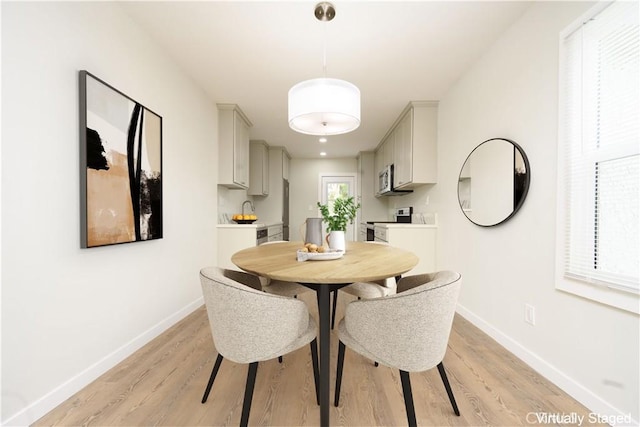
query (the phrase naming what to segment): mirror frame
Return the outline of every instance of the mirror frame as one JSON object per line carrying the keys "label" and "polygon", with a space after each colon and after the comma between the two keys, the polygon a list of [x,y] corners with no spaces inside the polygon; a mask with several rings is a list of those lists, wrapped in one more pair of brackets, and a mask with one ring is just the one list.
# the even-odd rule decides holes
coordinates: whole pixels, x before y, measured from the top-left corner
{"label": "mirror frame", "polygon": [[[527,196],[530,187],[531,175],[530,163],[526,154],[522,147],[514,141],[507,138],[502,138],[498,137],[489,139],[477,145],[466,158],[459,172],[458,179],[457,193],[459,206],[465,217],[472,223],[478,226],[487,228],[499,225],[507,221],[515,215],[521,208]],[[460,184],[459,184],[463,169],[475,151],[485,144],[497,140],[504,141],[513,145],[513,146],[520,154],[522,156],[526,171],[523,192],[521,197],[517,204],[513,209],[511,213],[503,219],[493,224],[480,224],[471,219],[464,210],[460,198]]]}

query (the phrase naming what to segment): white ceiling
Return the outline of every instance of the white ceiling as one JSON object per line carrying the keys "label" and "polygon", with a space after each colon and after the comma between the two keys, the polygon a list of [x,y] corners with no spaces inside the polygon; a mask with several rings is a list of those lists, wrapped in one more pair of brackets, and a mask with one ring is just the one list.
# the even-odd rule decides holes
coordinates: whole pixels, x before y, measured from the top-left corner
{"label": "white ceiling", "polygon": [[[285,146],[293,157],[319,157],[319,151],[327,151],[327,157],[354,157],[358,152],[375,148],[407,103],[413,100],[439,100],[463,73],[531,4],[526,1],[386,1],[335,1],[336,18],[326,24],[314,18],[315,1],[167,1],[121,2],[122,7],[179,65],[216,103],[237,103],[252,122],[251,139],[264,139],[270,145]],[[317,137],[300,134],[291,130],[287,122],[287,93],[291,86],[303,80],[323,76],[323,46],[326,41],[327,77],[349,80],[361,90],[361,125],[355,132],[329,137],[327,144],[320,144]]]}

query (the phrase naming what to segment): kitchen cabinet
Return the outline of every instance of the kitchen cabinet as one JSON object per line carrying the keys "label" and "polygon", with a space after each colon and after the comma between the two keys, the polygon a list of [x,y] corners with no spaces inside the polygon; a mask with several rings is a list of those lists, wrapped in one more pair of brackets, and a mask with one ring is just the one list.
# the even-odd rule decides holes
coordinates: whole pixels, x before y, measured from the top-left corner
{"label": "kitchen cabinet", "polygon": [[429,273],[436,271],[436,250],[437,226],[421,224],[384,224],[375,224],[374,231],[375,241],[388,243],[390,245],[407,250],[415,254],[419,259],[418,264],[411,270],[403,275],[409,275]]}
{"label": "kitchen cabinet", "polygon": [[280,241],[284,240],[283,237],[283,225],[281,224],[275,224],[273,225],[269,225],[268,228],[268,240],[269,242],[276,241]]}
{"label": "kitchen cabinet", "polygon": [[252,125],[250,121],[238,106],[234,104],[217,104],[218,110],[219,143],[218,174],[218,184],[235,189],[248,189],[249,185],[249,130]]}
{"label": "kitchen cabinet", "polygon": [[383,152],[384,162],[383,166],[390,165],[394,163],[394,156],[395,136],[392,132],[386,139],[383,144]]}
{"label": "kitchen cabinet", "polygon": [[378,173],[385,165],[394,164],[394,176],[393,187],[400,189],[410,189],[420,185],[437,183],[437,119],[438,101],[412,101],[405,108],[384,137],[376,150],[375,166]]}
{"label": "kitchen cabinet", "polygon": [[374,194],[376,194],[379,189],[379,173],[388,165],[394,164],[394,135],[389,133],[377,148],[374,155]]}
{"label": "kitchen cabinet", "polygon": [[269,162],[269,193],[268,197],[256,197],[253,201],[256,211],[260,216],[260,220],[268,224],[273,224],[282,223],[284,219],[284,180],[285,174],[288,170],[288,163],[289,155],[285,148],[280,146],[269,146],[268,152]]}
{"label": "kitchen cabinet", "polygon": [[401,119],[394,131],[394,184],[394,188],[400,188],[408,183],[412,182],[413,172],[413,148],[412,139],[413,117],[413,110],[408,110]]}
{"label": "kitchen cabinet", "polygon": [[395,168],[394,173],[397,178],[394,183],[397,188],[412,188],[417,185],[437,183],[437,123],[438,101],[415,101],[408,104],[395,125],[396,137],[395,143],[401,145],[395,153],[399,156],[394,159]]}
{"label": "kitchen cabinet", "polygon": [[383,145],[381,145],[375,150],[374,159],[374,191],[376,194],[379,189],[379,174],[383,169],[385,165],[384,162],[384,154]]}
{"label": "kitchen cabinet", "polygon": [[250,146],[249,167],[250,171],[249,178],[249,188],[247,194],[255,196],[267,196],[269,193],[269,147],[265,141],[250,141]]}
{"label": "kitchen cabinet", "polygon": [[239,270],[237,266],[230,261],[233,254],[241,250],[249,247],[256,246],[257,234],[257,226],[254,224],[247,225],[225,224],[219,224],[217,227],[217,267],[226,269]]}

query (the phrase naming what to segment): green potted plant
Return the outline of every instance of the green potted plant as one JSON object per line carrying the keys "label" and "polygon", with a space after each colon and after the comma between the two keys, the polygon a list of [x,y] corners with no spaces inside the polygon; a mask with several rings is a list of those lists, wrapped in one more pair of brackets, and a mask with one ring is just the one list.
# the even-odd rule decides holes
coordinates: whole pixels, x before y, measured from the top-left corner
{"label": "green potted plant", "polygon": [[345,232],[348,224],[352,223],[356,216],[357,210],[361,207],[360,203],[356,204],[354,197],[339,198],[334,201],[332,209],[326,204],[316,203],[322,215],[323,221],[327,226],[326,230],[328,234],[327,239],[330,249],[335,250],[340,250],[344,251],[346,249],[345,236]]}

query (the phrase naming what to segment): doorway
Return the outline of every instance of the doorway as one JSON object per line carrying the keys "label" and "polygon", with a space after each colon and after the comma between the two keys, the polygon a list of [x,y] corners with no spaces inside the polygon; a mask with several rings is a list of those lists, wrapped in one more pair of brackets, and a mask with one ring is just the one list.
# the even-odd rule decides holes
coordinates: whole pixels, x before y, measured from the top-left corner
{"label": "doorway", "polygon": [[[343,198],[354,197],[357,203],[356,194],[356,173],[320,173],[319,186],[319,198],[322,204],[328,204],[331,210],[334,201],[339,198]],[[356,227],[352,224],[348,224],[345,236],[347,241],[352,241],[356,240]]]}

